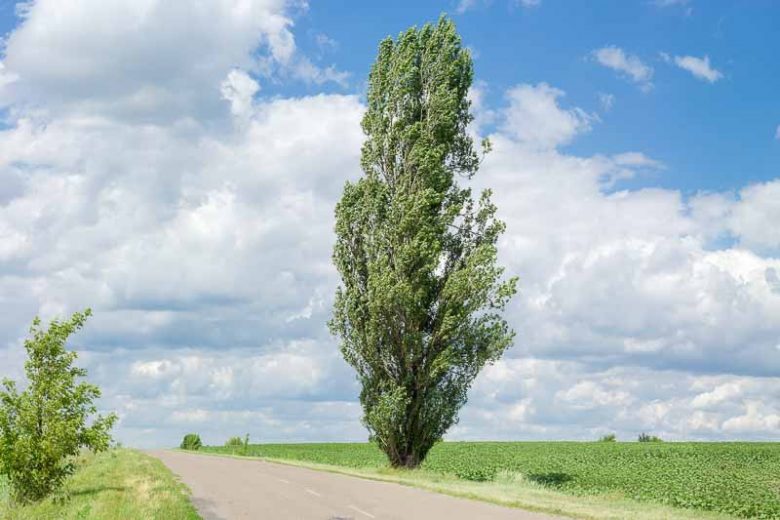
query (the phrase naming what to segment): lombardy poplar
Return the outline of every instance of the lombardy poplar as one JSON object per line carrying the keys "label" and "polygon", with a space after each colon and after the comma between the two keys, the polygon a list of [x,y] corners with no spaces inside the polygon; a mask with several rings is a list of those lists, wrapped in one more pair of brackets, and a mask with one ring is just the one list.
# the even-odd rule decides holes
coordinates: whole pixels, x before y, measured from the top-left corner
{"label": "lombardy poplar", "polygon": [[497,265],[497,241],[504,229],[487,190],[475,202],[470,189],[458,186],[457,177],[470,179],[477,171],[481,161],[466,127],[473,120],[467,95],[473,78],[472,60],[452,21],[443,16],[436,24],[412,29],[382,41],[369,78],[366,112],[361,125],[366,136],[361,161],[364,174],[357,182],[347,183],[336,209],[336,241],[333,258],[343,283],[336,293],[331,331],[340,338],[343,357],[355,369],[362,388],[360,398],[369,435],[387,455],[392,466],[416,468],[457,419],[459,409],[466,403],[468,389],[484,364],[494,361],[510,346],[514,335],[500,313],[515,292],[516,279],[503,278],[503,268]]}
{"label": "lombardy poplar", "polygon": [[[86,370],[73,366],[77,354],[66,349],[66,341],[70,335],[81,328],[90,314],[89,310],[82,313],[75,313],[69,321],[52,321],[47,330],[42,327],[40,319],[36,318],[30,330],[31,337],[24,342],[28,357],[25,366],[28,385],[24,391],[19,392],[14,382],[6,379],[0,392],[0,473],[8,477],[15,499],[22,502],[39,500],[58,489],[75,468],[73,459],[83,447],[98,451],[107,449],[110,441],[109,431],[116,420],[116,415],[98,416],[93,401],[100,396],[100,390],[94,385],[77,380],[86,376]],[[87,424],[92,417],[92,425]]]}

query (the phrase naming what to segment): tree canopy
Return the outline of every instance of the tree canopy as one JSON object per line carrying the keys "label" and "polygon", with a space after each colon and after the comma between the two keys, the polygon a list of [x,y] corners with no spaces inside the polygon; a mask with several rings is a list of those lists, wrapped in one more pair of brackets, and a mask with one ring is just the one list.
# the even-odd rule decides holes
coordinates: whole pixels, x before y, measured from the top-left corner
{"label": "tree canopy", "polygon": [[343,283],[336,293],[331,330],[340,338],[343,357],[355,369],[362,388],[360,399],[364,410],[364,424],[394,466],[416,467],[456,420],[472,382],[484,365],[497,359],[511,345],[513,334],[501,314],[515,290],[516,280],[503,278],[503,268],[497,264],[497,241],[504,229],[487,190],[475,201],[470,188],[458,185],[458,176],[468,181],[478,170],[481,161],[467,128],[472,119],[468,94],[473,78],[473,65],[452,21],[443,16],[437,23],[409,29],[396,38],[382,41],[369,77],[367,109],[361,125],[366,136],[360,160],[364,174],[357,182],[347,183],[336,209],[336,241],[333,258]]}

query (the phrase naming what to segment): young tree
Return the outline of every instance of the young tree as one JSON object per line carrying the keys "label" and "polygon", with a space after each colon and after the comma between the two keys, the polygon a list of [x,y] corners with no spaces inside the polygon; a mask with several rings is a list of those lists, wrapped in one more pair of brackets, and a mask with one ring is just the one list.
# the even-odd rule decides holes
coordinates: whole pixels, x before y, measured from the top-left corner
{"label": "young tree", "polygon": [[[89,309],[82,313],[75,313],[69,321],[52,321],[47,330],[42,329],[40,318],[35,318],[30,331],[31,337],[24,342],[28,357],[25,365],[28,387],[20,393],[13,381],[5,379],[0,394],[0,472],[8,477],[15,498],[22,502],[38,500],[55,491],[74,470],[73,458],[83,447],[98,451],[107,449],[110,441],[109,432],[117,417],[113,414],[104,417],[97,415],[94,400],[100,397],[100,390],[94,385],[77,380],[86,376],[86,370],[72,366],[78,355],[66,349],[66,342],[69,336],[81,328],[91,313]],[[86,423],[94,415],[91,427]]]}
{"label": "young tree", "polygon": [[480,161],[466,127],[473,118],[467,96],[473,74],[471,59],[451,21],[443,16],[437,24],[409,29],[396,39],[383,40],[369,77],[368,108],[361,125],[367,138],[361,151],[364,176],[355,183],[347,183],[336,209],[336,241],[333,258],[343,282],[336,294],[331,329],[341,340],[341,351],[362,384],[361,401],[364,411],[364,423],[393,466],[417,467],[455,421],[473,380],[484,365],[497,359],[511,343],[513,335],[500,313],[515,291],[516,279],[502,280],[503,269],[497,265],[496,243],[505,225],[494,217],[496,210],[486,190],[475,204],[470,189],[459,186],[455,175],[470,178],[477,172]]}
{"label": "young tree", "polygon": [[[199,450],[202,446],[202,442],[198,434],[194,433],[189,433],[184,436],[182,441],[180,445],[180,449],[189,450]],[[240,444],[240,439],[236,438],[239,442]]]}

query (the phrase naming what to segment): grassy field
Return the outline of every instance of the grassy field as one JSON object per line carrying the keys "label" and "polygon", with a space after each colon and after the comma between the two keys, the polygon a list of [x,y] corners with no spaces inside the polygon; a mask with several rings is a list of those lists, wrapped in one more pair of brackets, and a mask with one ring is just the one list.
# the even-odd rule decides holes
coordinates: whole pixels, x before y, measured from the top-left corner
{"label": "grassy field", "polygon": [[160,461],[133,450],[117,449],[96,455],[86,455],[80,458],[78,470],[68,482],[60,496],[47,499],[37,504],[25,506],[14,506],[9,501],[7,487],[0,481],[0,517],[4,520],[89,520],[147,520],[154,519],[177,520],[200,520],[199,516],[189,501],[188,492],[173,476]]}
{"label": "grassy field", "polygon": [[[624,503],[653,504],[672,507],[679,511],[713,512],[739,518],[780,519],[780,443],[595,443],[549,442],[487,443],[441,443],[434,448],[423,466],[421,475],[440,475],[456,482],[499,485],[511,493],[513,486],[528,493],[539,488],[581,498],[590,497]],[[248,446],[247,455],[284,460],[387,473],[384,457],[372,444],[269,444]],[[546,505],[525,501],[519,490],[511,501],[493,497],[478,497],[545,510],[554,510],[585,517],[591,515],[570,510],[566,503]],[[242,453],[241,448],[205,447],[201,451],[221,454]],[[489,490],[496,487],[467,486],[471,491],[462,494],[479,494],[479,489]]]}

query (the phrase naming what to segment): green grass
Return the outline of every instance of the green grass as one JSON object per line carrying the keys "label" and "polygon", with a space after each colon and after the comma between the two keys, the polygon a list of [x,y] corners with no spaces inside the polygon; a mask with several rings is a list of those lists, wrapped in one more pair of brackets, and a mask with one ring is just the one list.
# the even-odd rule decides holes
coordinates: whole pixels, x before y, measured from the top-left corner
{"label": "green grass", "polygon": [[96,455],[85,455],[79,459],[77,471],[68,481],[62,492],[39,503],[24,506],[12,504],[8,497],[8,490],[4,482],[0,481],[0,517],[4,520],[89,520],[150,520],[154,519],[175,520],[200,520],[199,516],[190,502],[188,491],[175,478],[160,461],[134,450],[116,449]]}
{"label": "green grass", "polygon": [[[591,513],[572,510],[566,500],[544,504],[523,499],[534,490],[541,490],[582,498],[591,497],[599,501],[648,504],[674,508],[681,516],[686,511],[710,512],[743,518],[780,519],[780,443],[594,443],[550,442],[490,443],[441,443],[434,448],[415,479],[435,479],[438,474],[452,484],[492,484],[484,490],[500,488],[509,493],[496,497],[478,497],[543,510],[553,510],[587,518]],[[371,444],[300,444],[272,445],[249,445],[248,455],[351,469],[374,474],[389,474],[383,455]],[[203,452],[228,454],[235,450],[224,447],[203,447]],[[471,486],[465,494],[479,493],[480,486]]]}

